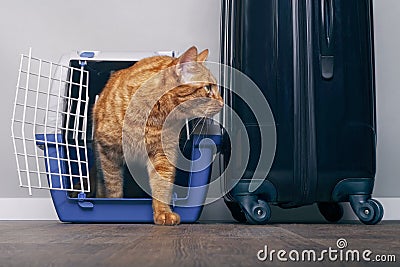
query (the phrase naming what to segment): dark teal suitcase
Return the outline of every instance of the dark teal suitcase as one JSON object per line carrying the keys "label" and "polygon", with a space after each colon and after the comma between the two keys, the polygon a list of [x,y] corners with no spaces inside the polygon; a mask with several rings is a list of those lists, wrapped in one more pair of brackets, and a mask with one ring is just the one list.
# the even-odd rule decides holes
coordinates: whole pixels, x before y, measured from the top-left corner
{"label": "dark teal suitcase", "polygon": [[[254,171],[259,161],[261,137],[254,116],[248,115],[252,112],[235,93],[235,84],[231,93],[225,93],[226,103],[240,116],[250,138],[250,155],[246,169],[241,177],[226,177],[229,185],[229,179],[240,180],[226,195],[225,200],[233,215],[239,221],[265,225],[270,219],[270,203],[287,209],[317,203],[322,214],[330,223],[342,219],[343,209],[339,203],[348,201],[358,217],[364,224],[375,224],[381,221],[384,209],[379,202],[371,198],[376,170],[376,124],[372,0],[222,0],[221,42],[221,61],[249,76],[258,86],[267,100],[274,116],[277,142],[274,160],[267,176],[261,177]],[[255,192],[248,189],[251,179],[265,179]],[[229,149],[225,149],[225,163],[240,155],[229,155]],[[224,137],[225,146],[235,145],[235,139]],[[224,115],[227,123],[232,113],[227,111]],[[233,130],[236,125],[229,125]]]}

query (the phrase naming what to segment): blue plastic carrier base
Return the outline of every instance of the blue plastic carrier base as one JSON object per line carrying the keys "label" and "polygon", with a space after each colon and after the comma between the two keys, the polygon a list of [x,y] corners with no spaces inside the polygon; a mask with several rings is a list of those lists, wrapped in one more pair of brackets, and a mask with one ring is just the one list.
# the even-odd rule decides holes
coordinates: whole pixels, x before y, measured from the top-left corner
{"label": "blue plastic carrier base", "polygon": [[[50,190],[52,199],[59,219],[63,222],[88,223],[99,223],[103,222],[110,223],[153,223],[152,202],[151,198],[122,198],[116,199],[112,198],[70,198],[68,192],[60,190]],[[215,152],[215,148],[219,146],[221,141],[221,135],[192,135],[191,140],[190,152],[192,163],[190,172],[177,171],[175,181],[186,181],[187,185],[186,194],[182,197],[174,194],[172,210],[179,214],[183,223],[191,223],[197,221],[200,216],[206,196],[211,175],[211,165]],[[62,174],[67,174],[70,170],[73,174],[77,168],[72,165],[69,171],[66,159],[66,147],[61,145],[56,145],[53,143],[63,143],[63,134],[36,134],[36,144],[44,147],[44,151],[48,158],[45,163],[47,171],[51,173],[48,178],[54,188],[61,188],[60,180],[64,183],[64,188],[68,188],[69,179]],[[77,153],[77,149],[69,148],[68,154],[70,158],[78,157]],[[88,156],[89,170],[93,162],[92,151],[88,148]],[[84,149],[79,151],[79,157],[85,160]],[[61,173],[61,178],[57,173]],[[204,169],[203,166],[209,166]]]}

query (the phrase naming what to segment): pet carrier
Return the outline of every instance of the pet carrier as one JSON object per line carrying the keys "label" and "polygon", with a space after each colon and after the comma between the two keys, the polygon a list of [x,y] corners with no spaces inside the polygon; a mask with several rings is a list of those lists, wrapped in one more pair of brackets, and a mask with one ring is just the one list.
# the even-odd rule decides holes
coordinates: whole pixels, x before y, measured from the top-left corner
{"label": "pet carrier", "polygon": [[[31,49],[28,55],[21,55],[12,122],[12,135],[20,186],[28,189],[31,196],[33,189],[49,189],[59,220],[66,222],[153,222],[151,199],[129,176],[129,171],[124,180],[126,185],[124,189],[124,198],[117,199],[97,198],[89,198],[88,194],[91,190],[90,171],[94,163],[92,144],[92,136],[91,109],[96,100],[96,96],[100,93],[112,72],[131,66],[142,58],[157,55],[165,55],[174,56],[174,52],[138,53],[117,53],[94,51],[76,52],[63,56],[58,64],[32,57]],[[185,136],[185,130],[181,136],[186,146],[181,146],[182,153],[192,162],[190,171],[177,170],[175,184],[186,190],[174,190],[172,202],[173,210],[179,214],[182,222],[194,222],[199,218],[207,192],[207,187],[211,174],[211,164],[220,141],[219,126],[211,125],[199,133],[195,128],[190,136]]]}

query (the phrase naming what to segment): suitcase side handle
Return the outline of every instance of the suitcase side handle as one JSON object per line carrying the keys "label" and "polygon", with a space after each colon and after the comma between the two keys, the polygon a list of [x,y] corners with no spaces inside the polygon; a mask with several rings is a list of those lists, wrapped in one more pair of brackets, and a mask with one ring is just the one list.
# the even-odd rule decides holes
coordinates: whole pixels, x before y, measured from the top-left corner
{"label": "suitcase side handle", "polygon": [[334,0],[321,0],[321,10],[320,14],[321,18],[320,23],[320,57],[321,73],[323,78],[328,80],[333,78],[334,74],[334,28],[334,18],[335,14],[334,9]]}

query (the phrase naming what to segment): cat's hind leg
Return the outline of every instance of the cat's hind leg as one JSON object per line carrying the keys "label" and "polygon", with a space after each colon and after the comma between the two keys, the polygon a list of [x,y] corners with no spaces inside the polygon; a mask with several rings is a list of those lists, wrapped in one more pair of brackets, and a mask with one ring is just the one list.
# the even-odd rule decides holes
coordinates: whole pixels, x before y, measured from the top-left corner
{"label": "cat's hind leg", "polygon": [[100,145],[96,143],[97,154],[101,169],[102,175],[102,181],[104,185],[103,189],[99,183],[97,192],[98,190],[99,197],[114,198],[123,198],[123,180],[121,171],[122,169],[122,161],[117,157],[115,157],[111,150],[106,150]]}
{"label": "cat's hind leg", "polygon": [[153,213],[154,223],[158,225],[176,225],[180,223],[180,216],[176,213],[171,211],[170,205],[175,175],[175,166],[173,166],[165,155],[158,155],[148,162],[148,171],[150,179],[150,184],[152,192],[153,204]]}

